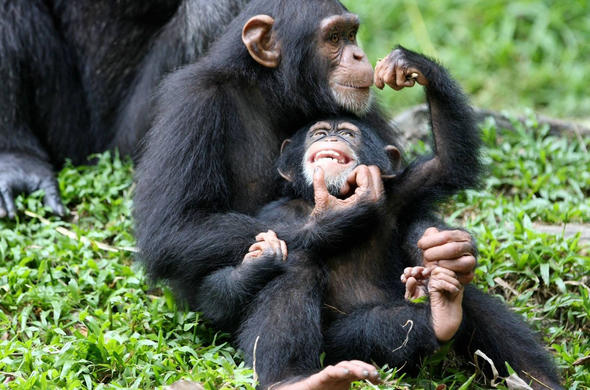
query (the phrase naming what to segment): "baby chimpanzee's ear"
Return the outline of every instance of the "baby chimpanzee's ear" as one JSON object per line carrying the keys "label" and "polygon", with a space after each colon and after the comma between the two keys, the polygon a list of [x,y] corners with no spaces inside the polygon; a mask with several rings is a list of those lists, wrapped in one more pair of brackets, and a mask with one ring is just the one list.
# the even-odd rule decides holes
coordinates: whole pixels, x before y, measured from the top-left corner
{"label": "baby chimpanzee's ear", "polygon": [[395,173],[400,167],[401,165],[401,154],[398,148],[392,145],[388,145],[384,147],[385,151],[388,155],[391,163],[392,171],[395,172],[391,175],[382,175],[382,178],[386,179],[387,178],[392,178],[396,176]]}
{"label": "baby chimpanzee's ear", "polygon": [[[281,177],[289,182],[293,182],[293,179],[295,174],[294,172],[290,172],[290,170],[286,171],[284,168],[278,167],[277,170],[279,174]],[[287,145],[291,143],[291,139],[285,139],[282,144],[280,150],[281,155],[282,155],[284,150]]]}

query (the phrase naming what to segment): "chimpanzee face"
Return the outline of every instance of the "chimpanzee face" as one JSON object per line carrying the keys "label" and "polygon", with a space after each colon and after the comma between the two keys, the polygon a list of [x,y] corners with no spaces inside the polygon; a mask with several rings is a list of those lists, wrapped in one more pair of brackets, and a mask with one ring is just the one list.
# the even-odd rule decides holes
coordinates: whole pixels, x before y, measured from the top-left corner
{"label": "chimpanzee face", "polygon": [[348,176],[360,163],[357,151],[362,143],[362,135],[360,129],[355,125],[347,121],[335,122],[320,121],[311,126],[307,133],[305,141],[305,152],[302,163],[304,177],[308,184],[312,185],[315,168],[320,167],[324,170],[326,185],[330,192],[339,193]]}
{"label": "chimpanzee face", "polygon": [[353,14],[348,13],[341,15],[335,15],[323,19],[320,24],[320,34],[319,45],[320,55],[328,59],[330,66],[328,80],[333,97],[340,106],[358,115],[363,115],[368,111],[371,101],[371,95],[370,88],[373,83],[373,69],[364,52],[357,44],[356,36],[359,25],[358,17]]}

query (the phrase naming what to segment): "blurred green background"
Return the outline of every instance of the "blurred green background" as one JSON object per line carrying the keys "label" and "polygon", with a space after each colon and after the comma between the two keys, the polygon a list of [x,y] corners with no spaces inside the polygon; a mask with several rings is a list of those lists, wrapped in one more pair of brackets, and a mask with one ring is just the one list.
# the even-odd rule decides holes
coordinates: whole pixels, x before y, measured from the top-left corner
{"label": "blurred green background", "polygon": [[[520,114],[525,106],[545,115],[563,118],[590,119],[590,0],[569,0],[521,1],[499,0],[484,1],[454,0],[433,1],[425,0],[343,0],[350,11],[359,14],[362,22],[359,38],[372,63],[385,56],[397,43],[436,58],[447,67],[471,97],[473,105]],[[409,106],[424,101],[420,89],[399,92],[389,90],[378,95],[394,115]]]}

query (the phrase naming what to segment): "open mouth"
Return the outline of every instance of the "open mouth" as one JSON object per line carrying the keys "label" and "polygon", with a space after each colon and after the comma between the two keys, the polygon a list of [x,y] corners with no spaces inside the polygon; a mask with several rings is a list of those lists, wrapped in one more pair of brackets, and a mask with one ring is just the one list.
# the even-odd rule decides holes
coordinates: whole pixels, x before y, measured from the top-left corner
{"label": "open mouth", "polygon": [[333,149],[323,149],[313,153],[310,157],[310,162],[313,164],[335,163],[345,165],[349,164],[353,159],[347,154],[341,151]]}

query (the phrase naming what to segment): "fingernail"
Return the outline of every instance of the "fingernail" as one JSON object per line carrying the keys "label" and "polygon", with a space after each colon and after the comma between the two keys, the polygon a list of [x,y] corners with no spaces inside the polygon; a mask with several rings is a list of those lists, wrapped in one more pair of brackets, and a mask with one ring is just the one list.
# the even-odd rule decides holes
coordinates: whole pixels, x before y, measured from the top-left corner
{"label": "fingernail", "polygon": [[370,374],[374,377],[378,377],[379,375],[378,371],[374,370],[376,371],[374,371]]}
{"label": "fingernail", "polygon": [[350,372],[350,370],[346,368],[342,368],[344,374],[349,374]]}
{"label": "fingernail", "polygon": [[369,371],[367,370],[363,370],[362,374],[366,377],[369,376]]}

